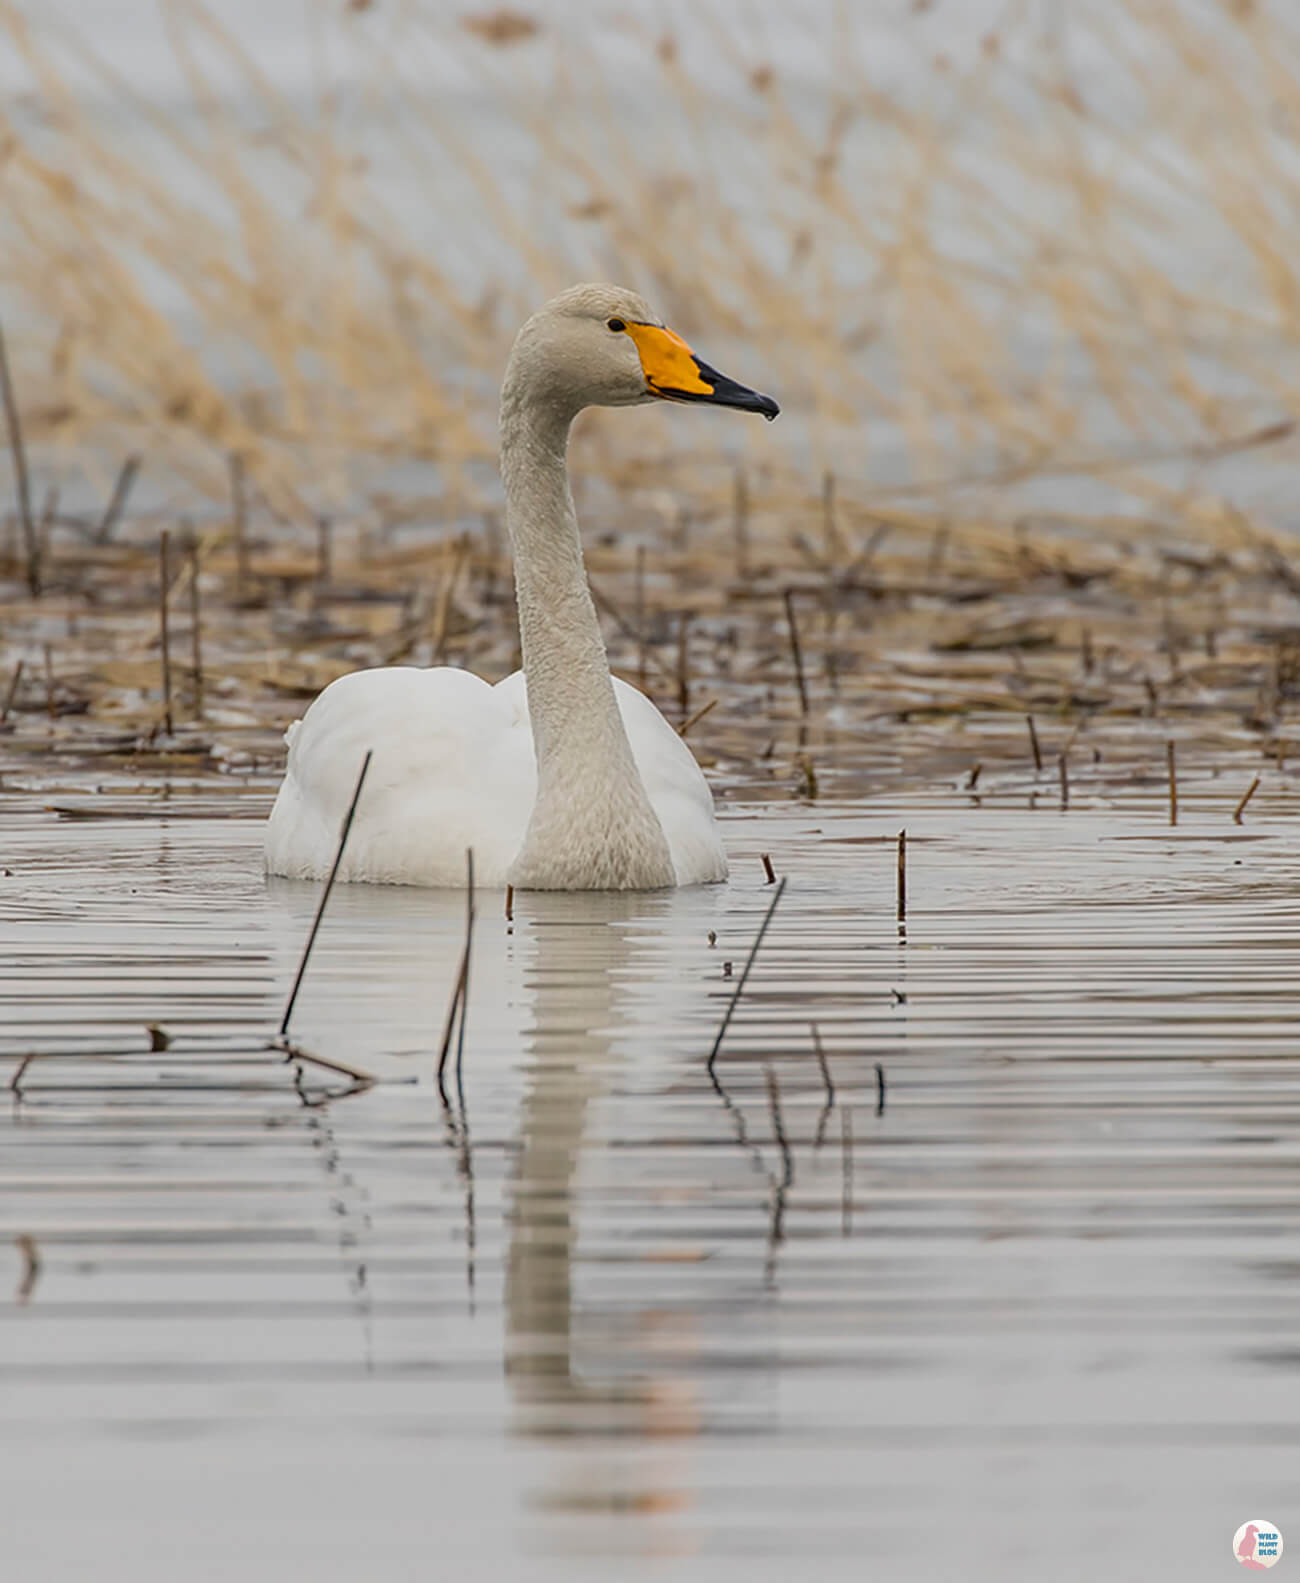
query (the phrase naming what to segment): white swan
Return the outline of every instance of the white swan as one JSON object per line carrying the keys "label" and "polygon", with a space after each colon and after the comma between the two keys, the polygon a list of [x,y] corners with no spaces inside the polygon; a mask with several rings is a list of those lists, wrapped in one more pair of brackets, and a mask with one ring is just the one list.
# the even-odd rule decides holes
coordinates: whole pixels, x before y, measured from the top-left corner
{"label": "white swan", "polygon": [[589,405],[628,406],[661,399],[721,405],[777,416],[777,403],[709,368],[631,290],[582,284],[556,298],[523,325],[508,361],[501,402],[501,465],[514,561],[523,668],[493,687],[462,669],[394,667],[355,672],[331,683],[287,733],[289,763],[265,833],[266,868],[270,874],[318,879],[327,875],[364,754],[374,753],[338,875],[343,880],[453,887],[465,884],[467,848],[473,850],[477,883],[540,889],[650,889],[723,880],[728,870],[707,784],[688,747],[644,694],[612,677],[588,587],[566,465],[568,430],[578,412]]}

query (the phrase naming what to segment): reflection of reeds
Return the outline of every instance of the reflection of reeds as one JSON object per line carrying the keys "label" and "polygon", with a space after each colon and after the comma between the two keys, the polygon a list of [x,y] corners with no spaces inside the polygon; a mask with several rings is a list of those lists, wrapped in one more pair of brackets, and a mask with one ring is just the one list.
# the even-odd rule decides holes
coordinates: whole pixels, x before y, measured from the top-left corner
{"label": "reflection of reeds", "polygon": [[[457,519],[480,503],[477,464],[494,451],[494,382],[520,311],[569,279],[601,272],[643,285],[685,331],[729,351],[808,419],[764,435],[762,492],[715,450],[753,437],[663,414],[622,432],[598,417],[577,441],[581,467],[627,487],[652,482],[670,446],[680,489],[732,502],[741,566],[758,557],[757,518],[797,497],[822,516],[828,560],[859,504],[950,494],[958,501],[1044,475],[1116,480],[1149,511],[1189,513],[1227,530],[1216,488],[1171,486],[1158,461],[1282,445],[1300,387],[1300,290],[1291,220],[1300,183],[1289,132],[1300,117],[1300,23],[1283,8],[1108,4],[1073,10],[1068,33],[1022,19],[961,58],[941,53],[938,24],[918,13],[897,23],[910,63],[905,92],[882,86],[871,26],[842,23],[820,93],[764,57],[761,29],[737,36],[724,9],[697,8],[689,37],[646,40],[642,61],[606,58],[599,30],[573,32],[518,11],[506,32],[416,7],[396,22],[379,8],[339,8],[337,43],[349,62],[349,115],[329,89],[300,103],[264,75],[253,48],[200,3],[166,13],[188,104],[164,108],[52,21],[30,29],[21,0],[0,0],[0,36],[27,71],[29,94],[4,116],[0,286],[22,312],[11,319],[32,432],[42,440],[112,437],[166,458],[215,496],[221,457],[237,455],[276,507],[297,516],[378,477],[371,464],[409,457],[438,465],[437,511]],[[471,84],[463,116],[428,91],[428,63],[455,59]],[[488,126],[527,153],[527,174],[483,158],[477,131]],[[629,104],[634,93],[655,107],[652,126]],[[900,445],[907,465],[874,472]]]}

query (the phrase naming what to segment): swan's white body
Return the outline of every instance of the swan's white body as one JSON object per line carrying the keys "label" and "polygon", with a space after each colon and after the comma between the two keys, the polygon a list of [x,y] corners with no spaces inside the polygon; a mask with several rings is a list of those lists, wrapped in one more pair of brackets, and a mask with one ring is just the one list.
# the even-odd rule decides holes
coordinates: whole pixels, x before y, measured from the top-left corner
{"label": "swan's white body", "polygon": [[[470,672],[449,668],[395,667],[354,672],[333,682],[289,730],[289,764],[266,836],[268,872],[298,878],[321,878],[332,863],[341,826],[366,750],[375,749],[339,875],[343,879],[440,887],[464,886],[467,848],[473,850],[476,882],[503,887],[522,848],[536,800],[537,770],[523,671],[491,686]],[[615,678],[613,688],[632,754],[652,808],[668,841],[676,885],[725,880],[728,869],[709,788],[690,750],[651,702],[636,689]]]}
{"label": "swan's white body", "polygon": [[587,582],[566,467],[569,425],[588,404],[630,405],[658,398],[712,402],[776,415],[776,403],[717,374],[660,324],[640,298],[616,287],[585,286],[567,291],[526,323],[512,351],[502,392],[501,453],[507,524],[513,546],[523,668],[494,687],[459,669],[387,668],[354,673],[331,683],[290,731],[288,767],[266,831],[266,866],[272,874],[318,879],[329,874],[345,813],[367,750],[373,754],[338,874],[344,880],[454,887],[465,884],[467,849],[479,883],[549,889],[646,889],[723,880],[728,870],[708,787],[689,749],[646,697],[611,676]]}

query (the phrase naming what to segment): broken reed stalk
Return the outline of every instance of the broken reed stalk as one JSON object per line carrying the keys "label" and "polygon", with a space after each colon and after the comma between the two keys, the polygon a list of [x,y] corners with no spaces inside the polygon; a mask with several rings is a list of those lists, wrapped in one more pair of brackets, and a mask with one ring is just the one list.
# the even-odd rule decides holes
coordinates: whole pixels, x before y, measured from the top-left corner
{"label": "broken reed stalk", "polygon": [[714,1067],[727,1030],[743,991],[754,962],[776,909],[786,888],[788,876],[781,876],[746,960],[735,989],[727,1007],[706,1064],[710,1078],[716,1083],[714,1076]]}
{"label": "broken reed stalk", "polygon": [[341,826],[337,848],[311,927],[278,1031],[278,1041],[286,1041],[291,1017],[320,925],[341,864],[353,820],[372,757],[372,750],[367,750],[363,760],[353,794]]}
{"label": "broken reed stalk", "polygon": [[347,1077],[359,1088],[373,1087],[377,1081],[373,1074],[339,1061],[322,1057],[284,1038],[271,1047],[283,1050],[286,1060],[305,1062]]}
{"label": "broken reed stalk", "polygon": [[897,874],[896,911],[897,921],[900,926],[905,926],[907,911],[907,882],[906,863],[907,841],[906,829],[899,831],[897,842]]}
{"label": "broken reed stalk", "polygon": [[14,469],[18,514],[22,529],[26,554],[26,578],[29,592],[34,599],[40,597],[42,589],[40,546],[32,511],[30,482],[20,416],[12,380],[3,328],[0,326],[0,397],[2,397]]}
{"label": "broken reed stalk", "polygon": [[1058,765],[1062,811],[1069,808],[1069,791],[1070,793],[1067,755],[1063,753],[1059,756]]}
{"label": "broken reed stalk", "polygon": [[[1244,811],[1261,783],[1261,777],[1256,775],[1234,809],[1233,820],[1238,825],[1242,824]],[[4,716],[0,714],[0,722],[3,721]]]}
{"label": "broken reed stalk", "polygon": [[200,571],[198,545],[192,541],[188,550],[191,634],[191,658],[194,718],[202,721],[204,709],[204,681],[201,639],[201,616]]}
{"label": "broken reed stalk", "polygon": [[130,455],[124,461],[118,473],[113,490],[102,517],[93,535],[93,543],[101,546],[108,543],[121,516],[143,459],[138,455]]}
{"label": "broken reed stalk", "polygon": [[760,858],[764,871],[766,884],[774,884],[777,878],[769,854],[765,852],[760,854]]}
{"label": "broken reed stalk", "polygon": [[169,552],[170,542],[168,530],[163,529],[159,540],[159,557],[160,657],[164,712],[163,719],[165,733],[169,738],[173,733],[172,691],[170,652],[169,614]]}
{"label": "broken reed stalk", "polygon": [[1178,824],[1178,791],[1175,742],[1171,739],[1166,742],[1166,753],[1168,776],[1169,822],[1172,827]]}
{"label": "broken reed stalk", "polygon": [[248,561],[247,502],[245,471],[243,458],[236,452],[230,456],[229,463],[233,531],[236,560],[236,595],[241,601],[247,596],[249,565]]}
{"label": "broken reed stalk", "polygon": [[878,1061],[875,1065],[875,1072],[877,1088],[877,1099],[876,1116],[883,1116],[885,1108],[886,1084],[884,1067]]}
{"label": "broken reed stalk", "polygon": [[508,884],[506,888],[505,901],[505,918],[507,922],[513,921],[513,909],[514,889],[513,885]]}
{"label": "broken reed stalk", "polygon": [[783,595],[790,644],[797,688],[800,702],[801,714],[806,717],[809,711],[808,698],[799,636],[794,604],[794,589],[785,588]]}
{"label": "broken reed stalk", "polygon": [[5,697],[3,705],[0,709],[0,725],[4,725],[7,721],[13,706],[24,669],[24,660],[20,657],[16,663]]}
{"label": "broken reed stalk", "polygon": [[1040,742],[1037,733],[1033,715],[1026,715],[1026,719],[1030,740],[1031,749],[1036,773],[1041,773],[1043,768],[1043,761]]}
{"label": "broken reed stalk", "polygon": [[719,702],[718,698],[714,697],[701,706],[676,727],[678,735],[684,737],[690,729],[707,715]]}
{"label": "broken reed stalk", "polygon": [[[445,1019],[436,1075],[440,1096],[445,1106],[450,1106],[445,1084],[445,1072],[459,1013],[459,1027],[456,1068],[457,1086],[461,1090],[461,1067],[463,1056],[465,1005],[467,997],[473,928],[475,917],[473,878],[473,849],[467,851],[467,900],[465,941],[455,983]],[[463,1094],[461,1100],[463,1111]]]}

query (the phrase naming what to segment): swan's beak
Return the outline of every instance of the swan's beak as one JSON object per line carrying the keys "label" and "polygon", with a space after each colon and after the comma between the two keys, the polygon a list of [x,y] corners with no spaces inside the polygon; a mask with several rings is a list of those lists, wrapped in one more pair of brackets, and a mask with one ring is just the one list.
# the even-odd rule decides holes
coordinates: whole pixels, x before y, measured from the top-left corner
{"label": "swan's beak", "polygon": [[625,327],[637,348],[648,389],[657,396],[676,401],[708,403],[763,414],[769,421],[779,415],[779,406],[771,397],[737,383],[700,360],[684,340],[666,327],[630,322]]}

